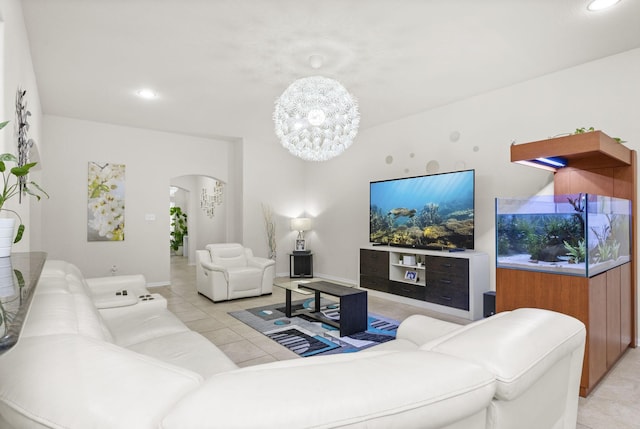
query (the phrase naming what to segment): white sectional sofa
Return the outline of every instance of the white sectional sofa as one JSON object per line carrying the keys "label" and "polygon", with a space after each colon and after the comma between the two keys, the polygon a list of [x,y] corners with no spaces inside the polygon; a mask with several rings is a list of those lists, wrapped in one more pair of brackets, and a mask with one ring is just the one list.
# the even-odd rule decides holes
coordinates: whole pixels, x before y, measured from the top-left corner
{"label": "white sectional sofa", "polygon": [[[347,427],[352,428],[446,428],[450,429],[499,428],[568,429],[576,426],[578,391],[585,337],[585,325],[570,317],[543,310],[523,309],[497,315],[462,327],[422,316],[412,316],[401,324],[397,339],[366,352],[304,358],[239,368],[208,340],[189,329],[167,309],[165,299],[146,290],[143,278],[134,276],[104,279],[84,279],[75,266],[62,261],[47,260],[17,345],[0,356],[0,428],[146,429]],[[137,298],[128,304],[118,292],[127,289]]]}

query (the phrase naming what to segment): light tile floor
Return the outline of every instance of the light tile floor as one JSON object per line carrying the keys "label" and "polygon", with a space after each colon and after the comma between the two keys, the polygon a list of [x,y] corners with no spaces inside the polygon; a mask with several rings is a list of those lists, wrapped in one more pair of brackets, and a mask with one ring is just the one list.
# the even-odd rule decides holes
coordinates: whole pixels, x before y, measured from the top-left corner
{"label": "light tile floor", "polygon": [[[274,286],[273,295],[232,301],[215,304],[197,293],[195,286],[195,267],[188,265],[183,257],[171,256],[171,285],[153,288],[153,292],[158,292],[168,299],[168,308],[191,328],[208,338],[241,367],[280,360],[298,358],[298,356],[229,315],[228,312],[275,303],[284,303],[285,294],[283,289]],[[577,429],[640,429],[640,349],[630,349],[596,388],[587,398],[580,398]],[[387,300],[369,295],[369,311],[401,321],[412,314],[422,314],[439,317],[453,322],[467,323],[463,320],[434,313],[428,310]]]}

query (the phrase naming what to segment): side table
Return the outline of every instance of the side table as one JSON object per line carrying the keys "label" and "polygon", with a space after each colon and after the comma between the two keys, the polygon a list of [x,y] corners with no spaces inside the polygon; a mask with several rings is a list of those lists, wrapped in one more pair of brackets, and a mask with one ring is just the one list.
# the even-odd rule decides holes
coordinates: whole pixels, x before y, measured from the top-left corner
{"label": "side table", "polygon": [[290,256],[290,278],[313,278],[313,253],[291,253]]}

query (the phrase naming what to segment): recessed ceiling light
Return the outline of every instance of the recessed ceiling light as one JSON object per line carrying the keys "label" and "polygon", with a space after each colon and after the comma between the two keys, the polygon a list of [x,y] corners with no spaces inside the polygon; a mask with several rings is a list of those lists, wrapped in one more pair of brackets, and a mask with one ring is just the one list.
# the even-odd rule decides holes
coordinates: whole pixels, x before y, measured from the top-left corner
{"label": "recessed ceiling light", "polygon": [[587,7],[588,10],[593,11],[597,11],[601,10],[606,9],[618,3],[621,0],[592,0]]}
{"label": "recessed ceiling light", "polygon": [[137,93],[135,94],[142,98],[147,99],[154,99],[158,96],[156,92],[150,89],[141,89],[135,92]]}

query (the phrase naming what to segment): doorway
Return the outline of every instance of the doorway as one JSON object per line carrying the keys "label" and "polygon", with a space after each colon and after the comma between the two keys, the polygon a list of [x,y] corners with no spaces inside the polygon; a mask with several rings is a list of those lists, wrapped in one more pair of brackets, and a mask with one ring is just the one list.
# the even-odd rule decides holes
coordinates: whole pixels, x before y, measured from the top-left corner
{"label": "doorway", "polygon": [[180,207],[181,211],[186,214],[186,226],[188,234],[183,247],[183,257],[187,258],[189,265],[195,265],[196,261],[195,254],[196,250],[204,249],[207,244],[228,241],[227,206],[226,184],[212,176],[194,175],[186,175],[170,179],[170,207]]}

